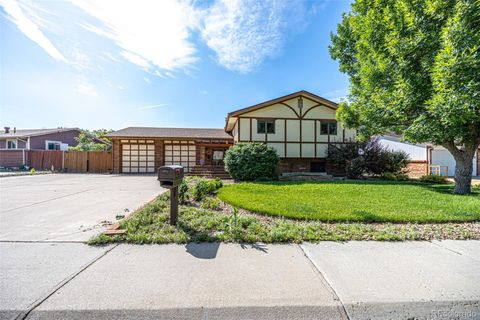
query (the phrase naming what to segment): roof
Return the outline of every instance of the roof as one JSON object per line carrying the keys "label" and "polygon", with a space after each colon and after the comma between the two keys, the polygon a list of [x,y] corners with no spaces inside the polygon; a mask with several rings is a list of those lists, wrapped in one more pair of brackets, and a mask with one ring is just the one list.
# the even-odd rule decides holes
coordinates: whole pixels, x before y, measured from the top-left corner
{"label": "roof", "polygon": [[202,128],[177,128],[155,127],[129,127],[107,134],[106,137],[113,138],[130,137],[153,138],[193,138],[216,139],[231,139],[233,138],[222,129]]}
{"label": "roof", "polygon": [[299,97],[304,97],[312,100],[320,104],[335,110],[338,108],[338,104],[334,102],[304,90],[296,92],[280,97],[270,100],[254,105],[231,112],[227,114],[225,130],[231,132],[232,128],[229,129],[229,120],[242,114],[250,112],[282,102],[288,100]]}
{"label": "roof", "polygon": [[80,132],[80,128],[61,128],[39,129],[16,129],[14,133],[14,128],[10,128],[10,132],[5,134],[4,130],[0,131],[0,139],[17,138],[26,138],[32,136],[38,136],[55,133],[75,130]]}

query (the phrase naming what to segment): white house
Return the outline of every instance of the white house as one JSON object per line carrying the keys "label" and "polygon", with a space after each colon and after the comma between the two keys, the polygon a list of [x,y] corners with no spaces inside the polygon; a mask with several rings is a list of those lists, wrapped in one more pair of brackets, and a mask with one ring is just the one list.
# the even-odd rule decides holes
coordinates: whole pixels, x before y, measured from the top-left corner
{"label": "white house", "polygon": [[[455,161],[450,152],[441,146],[439,146],[428,144],[415,144],[404,141],[402,141],[400,137],[392,135],[387,135],[379,137],[379,141],[383,146],[387,147],[391,150],[405,151],[410,157],[411,163],[409,164],[410,174],[413,176],[418,176],[426,174],[430,172],[448,176],[454,176],[455,172]],[[480,147],[473,160],[473,176],[480,175]]]}

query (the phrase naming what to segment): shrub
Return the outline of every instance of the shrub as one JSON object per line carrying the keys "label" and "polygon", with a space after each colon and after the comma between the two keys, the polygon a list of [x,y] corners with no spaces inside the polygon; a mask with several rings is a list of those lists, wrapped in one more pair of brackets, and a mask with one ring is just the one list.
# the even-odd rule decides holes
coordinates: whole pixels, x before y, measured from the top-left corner
{"label": "shrub", "polygon": [[197,182],[192,191],[192,195],[195,201],[199,202],[205,199],[207,195],[212,195],[216,193],[218,189],[222,187],[223,183],[220,179],[208,180],[204,178],[200,178]]}
{"label": "shrub", "polygon": [[396,181],[405,181],[409,180],[409,176],[403,173],[398,173],[386,172],[382,174],[381,178],[385,180]]}
{"label": "shrub", "polygon": [[179,187],[179,201],[181,204],[185,204],[189,202],[189,187],[186,181],[184,179]]}
{"label": "shrub", "polygon": [[365,174],[372,175],[382,175],[388,172],[397,175],[402,174],[408,164],[409,160],[408,154],[402,151],[392,151],[381,145],[376,139],[366,143],[361,143],[338,145],[333,144],[329,145],[327,158],[332,164],[338,168],[344,168],[348,178],[359,178]]}
{"label": "shrub", "polygon": [[238,143],[227,151],[224,159],[226,171],[236,180],[252,181],[261,179],[270,180],[278,178],[277,167],[279,161],[279,157],[276,150],[262,143]]}
{"label": "shrub", "polygon": [[429,183],[446,183],[447,181],[445,177],[439,175],[435,175],[429,174],[428,175],[424,175],[420,177],[420,181],[422,182]]}
{"label": "shrub", "polygon": [[221,201],[217,198],[207,197],[202,201],[201,206],[201,208],[205,209],[214,210],[219,210]]}

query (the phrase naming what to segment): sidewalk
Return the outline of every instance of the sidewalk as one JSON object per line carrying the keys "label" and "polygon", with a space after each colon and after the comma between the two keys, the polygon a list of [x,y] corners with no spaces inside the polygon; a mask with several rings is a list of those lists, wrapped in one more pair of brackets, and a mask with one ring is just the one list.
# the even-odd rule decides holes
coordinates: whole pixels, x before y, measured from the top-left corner
{"label": "sidewalk", "polygon": [[[443,241],[439,242],[352,242],[344,243],[324,242],[317,244],[291,245],[250,245],[209,243],[205,244],[137,246],[125,245],[92,248],[81,244],[1,243],[1,319],[8,319],[23,311],[19,318],[38,319],[282,319],[401,319],[409,318],[428,319],[480,319],[480,241]],[[17,268],[26,261],[30,261],[25,268]]]}

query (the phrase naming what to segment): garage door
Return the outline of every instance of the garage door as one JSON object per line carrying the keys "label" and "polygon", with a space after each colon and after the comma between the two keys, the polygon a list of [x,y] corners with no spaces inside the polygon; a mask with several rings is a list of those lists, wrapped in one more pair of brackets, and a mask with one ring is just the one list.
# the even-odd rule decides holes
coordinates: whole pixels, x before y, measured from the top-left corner
{"label": "garage door", "polygon": [[165,141],[165,160],[164,158],[165,165],[180,165],[184,167],[185,172],[190,172],[192,168],[196,165],[196,146],[194,145],[194,141]]}
{"label": "garage door", "polygon": [[155,172],[155,148],[153,140],[128,140],[127,143],[122,143],[122,173],[151,173]]}

